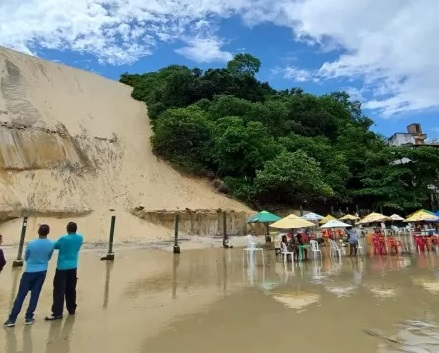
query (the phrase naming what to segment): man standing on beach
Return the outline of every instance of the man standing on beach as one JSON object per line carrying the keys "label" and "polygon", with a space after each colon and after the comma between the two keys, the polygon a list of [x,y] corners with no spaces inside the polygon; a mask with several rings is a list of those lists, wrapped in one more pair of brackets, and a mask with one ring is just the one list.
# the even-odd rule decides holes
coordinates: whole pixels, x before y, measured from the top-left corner
{"label": "man standing on beach", "polygon": [[[5,265],[6,265],[6,262],[3,251],[0,247],[0,274],[1,273]],[[0,246],[2,245],[2,240],[3,242],[2,236],[0,233]]]}
{"label": "man standing on beach", "polygon": [[8,319],[4,324],[4,326],[13,327],[20,312],[24,301],[29,291],[31,292],[31,295],[28,308],[25,317],[25,324],[30,326],[34,321],[34,312],[37,306],[41,290],[46,277],[48,263],[52,256],[54,248],[54,242],[46,238],[50,231],[49,225],[43,224],[38,229],[39,238],[29,242],[25,252],[26,269],[22,276],[17,296]]}
{"label": "man standing on beach", "polygon": [[83,237],[81,234],[77,234],[77,224],[73,222],[69,222],[67,226],[67,235],[61,236],[55,244],[55,249],[59,249],[56,273],[54,279],[52,315],[46,317],[46,320],[55,320],[62,319],[63,316],[64,302],[70,315],[74,315],[76,311],[76,294],[77,272],[79,252],[83,242]]}

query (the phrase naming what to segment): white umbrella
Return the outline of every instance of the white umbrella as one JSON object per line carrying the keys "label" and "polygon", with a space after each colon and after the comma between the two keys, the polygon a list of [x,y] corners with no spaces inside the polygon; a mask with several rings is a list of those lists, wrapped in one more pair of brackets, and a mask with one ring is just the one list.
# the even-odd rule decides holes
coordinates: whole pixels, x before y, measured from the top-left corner
{"label": "white umbrella", "polygon": [[389,218],[393,221],[404,221],[404,218],[396,214],[392,214]]}
{"label": "white umbrella", "polygon": [[318,214],[311,212],[306,214],[301,218],[308,220],[309,221],[314,221],[319,220],[324,218],[325,217]]}
{"label": "white umbrella", "polygon": [[318,228],[342,228],[351,227],[351,225],[340,221],[335,219],[336,220],[331,220],[327,222],[323,225]]}

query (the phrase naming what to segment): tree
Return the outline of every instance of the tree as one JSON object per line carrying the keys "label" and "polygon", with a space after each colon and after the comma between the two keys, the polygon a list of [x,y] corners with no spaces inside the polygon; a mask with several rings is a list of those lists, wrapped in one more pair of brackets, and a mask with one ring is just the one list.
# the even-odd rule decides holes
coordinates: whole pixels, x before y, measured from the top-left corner
{"label": "tree", "polygon": [[186,108],[171,109],[162,114],[155,127],[155,133],[152,138],[153,151],[160,156],[166,158],[185,171],[196,172],[200,173],[205,171],[205,167],[206,149],[211,138],[212,131],[212,127],[205,114],[201,109],[195,106],[191,106]]}
{"label": "tree", "polygon": [[285,151],[273,159],[265,163],[263,169],[257,172],[254,184],[258,197],[262,199],[273,199],[282,202],[295,202],[296,204],[315,199],[322,199],[333,196],[333,191],[329,185],[325,182],[322,172],[318,163],[314,158],[309,157],[302,149],[292,153]]}
{"label": "tree", "polygon": [[291,134],[290,136],[280,138],[279,142],[283,145],[288,152],[295,152],[301,150],[305,152],[310,157],[314,158],[319,164],[326,183],[333,189],[334,193],[332,197],[334,200],[342,202],[348,202],[352,200],[347,189],[347,182],[351,176],[349,169],[346,165],[346,160],[345,155],[341,152],[336,151],[328,138],[320,136],[318,137],[308,137],[295,134]]}
{"label": "tree", "polygon": [[225,117],[217,120],[217,125],[214,130],[214,140],[211,151],[212,161],[217,167],[218,172],[221,176],[244,177],[254,178],[257,169],[262,168],[264,162],[274,157],[278,151],[278,148],[273,137],[269,135],[262,123],[252,121],[247,124],[240,117]]}
{"label": "tree", "polygon": [[382,206],[394,210],[410,210],[420,208],[428,205],[431,193],[430,188],[438,184],[438,177],[439,155],[438,151],[431,147],[419,147],[415,148],[407,147],[388,147],[377,153],[369,153],[366,161],[367,167],[362,177],[363,182],[365,187],[357,192],[360,194],[367,196],[371,199],[374,206]]}
{"label": "tree", "polygon": [[253,77],[257,72],[258,74],[261,64],[260,60],[249,54],[244,54],[240,53],[240,54],[235,55],[233,59],[227,63],[227,70],[233,75],[239,76],[240,75],[248,75]]}
{"label": "tree", "polygon": [[[261,62],[250,54],[238,54],[224,68],[210,68],[204,71],[179,65],[173,65],[145,74],[122,74],[120,81],[133,87],[132,97],[147,104],[155,135],[152,139],[154,152],[178,168],[202,174],[206,171],[213,172],[229,186],[232,195],[247,202],[254,202],[261,206],[265,203],[281,202],[289,207],[297,206],[305,200],[316,203],[327,202],[349,206],[357,204],[361,207],[382,206],[405,211],[428,204],[429,197],[438,189],[439,154],[437,149],[425,147],[409,148],[390,148],[383,137],[370,130],[374,121],[363,115],[360,102],[354,100],[345,92],[335,92],[320,96],[309,94],[298,88],[276,90],[256,78]],[[405,157],[409,163],[393,163]]]}

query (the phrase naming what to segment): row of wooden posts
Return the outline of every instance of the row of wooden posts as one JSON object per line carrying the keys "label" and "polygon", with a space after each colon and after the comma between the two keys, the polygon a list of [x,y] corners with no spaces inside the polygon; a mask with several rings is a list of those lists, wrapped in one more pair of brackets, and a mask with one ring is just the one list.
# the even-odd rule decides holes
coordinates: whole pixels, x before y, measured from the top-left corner
{"label": "row of wooden posts", "polygon": [[[28,218],[26,215],[23,219],[22,227],[18,250],[17,258],[13,262],[13,267],[23,267],[23,250],[27,227]],[[111,221],[109,237],[108,250],[106,256],[102,257],[101,260],[114,261],[115,257],[113,250],[114,236],[116,218],[115,214],[111,216]],[[174,237],[173,254],[180,254],[179,235],[179,230],[180,214],[176,212],[175,219],[174,233]],[[228,238],[227,231],[227,216],[226,212],[223,212],[223,247],[228,249],[229,245],[227,243]]]}

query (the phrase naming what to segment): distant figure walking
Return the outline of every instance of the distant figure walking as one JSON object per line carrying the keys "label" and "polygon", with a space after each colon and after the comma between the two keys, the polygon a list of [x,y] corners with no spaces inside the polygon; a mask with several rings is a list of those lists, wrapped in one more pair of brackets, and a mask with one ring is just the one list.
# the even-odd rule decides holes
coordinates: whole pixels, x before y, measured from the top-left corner
{"label": "distant figure walking", "polygon": [[355,256],[357,255],[358,239],[358,233],[356,229],[354,228],[352,228],[348,230],[348,237],[350,245],[350,255],[348,256]]}
{"label": "distant figure walking", "polygon": [[48,239],[47,236],[50,231],[50,227],[44,224],[39,227],[38,234],[40,238],[30,241],[26,249],[25,253],[26,269],[22,276],[17,296],[8,319],[4,324],[4,326],[11,327],[15,326],[16,320],[22,308],[23,303],[29,291],[31,292],[31,295],[28,308],[25,317],[25,324],[30,326],[34,321],[34,312],[37,306],[41,290],[45,280],[48,266],[48,263],[52,256],[54,248],[54,242]]}
{"label": "distant figure walking", "polygon": [[57,267],[53,283],[53,296],[52,315],[46,317],[45,320],[55,320],[62,319],[63,315],[64,303],[65,301],[67,310],[70,315],[74,315],[77,307],[76,299],[77,272],[79,252],[83,242],[83,237],[81,234],[77,234],[77,224],[73,222],[69,222],[67,226],[67,235],[61,236],[55,244],[55,249],[59,249]]}
{"label": "distant figure walking", "polygon": [[[6,264],[6,262],[3,251],[0,247],[0,273],[1,273],[3,269]],[[3,241],[2,236],[0,233],[0,246],[1,246]]]}

